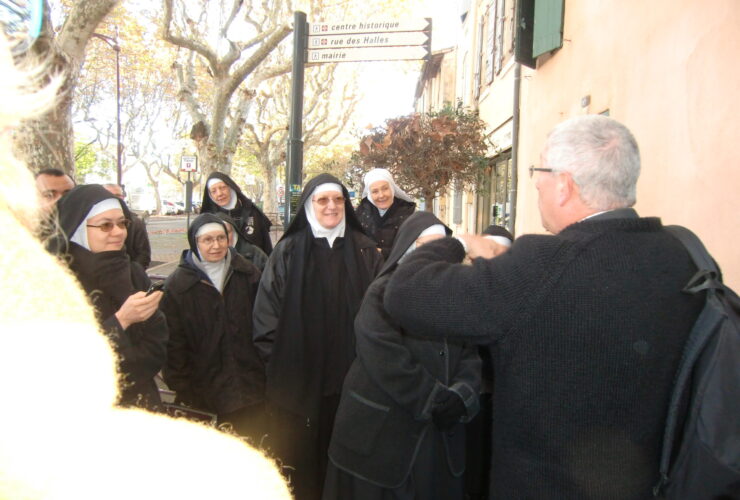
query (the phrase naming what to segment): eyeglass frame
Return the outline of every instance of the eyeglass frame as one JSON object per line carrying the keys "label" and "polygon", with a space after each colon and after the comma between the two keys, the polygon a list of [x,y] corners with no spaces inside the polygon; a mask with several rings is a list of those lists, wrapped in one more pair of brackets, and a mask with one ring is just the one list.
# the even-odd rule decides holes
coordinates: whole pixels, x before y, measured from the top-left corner
{"label": "eyeglass frame", "polygon": [[[131,224],[131,219],[123,219],[115,222],[111,221],[107,221],[102,223],[98,225],[94,225],[86,224],[86,227],[91,227],[100,229],[103,232],[108,233],[112,231],[114,226],[118,227],[120,229],[128,229]],[[109,227],[109,229],[105,229],[105,227]]]}
{"label": "eyeglass frame", "polygon": [[529,168],[529,177],[532,179],[535,171],[542,172],[554,172],[555,170],[551,168],[540,167],[536,167],[532,164]]}
{"label": "eyeglass frame", "polygon": [[317,197],[312,198],[312,202],[314,202],[321,207],[325,207],[328,206],[330,200],[334,202],[334,204],[338,206],[343,205],[346,199],[343,195],[332,197],[328,197],[315,198]]}
{"label": "eyeglass frame", "polygon": [[228,245],[229,240],[228,233],[223,235],[219,235],[215,236],[205,235],[200,237],[195,240],[199,244],[201,243],[206,246],[212,246],[217,240],[221,245],[226,244]]}

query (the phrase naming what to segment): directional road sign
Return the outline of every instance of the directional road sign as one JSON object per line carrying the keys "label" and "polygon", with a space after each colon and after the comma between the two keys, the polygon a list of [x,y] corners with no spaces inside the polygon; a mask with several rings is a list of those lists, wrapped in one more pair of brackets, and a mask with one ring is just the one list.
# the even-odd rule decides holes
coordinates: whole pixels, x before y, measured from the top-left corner
{"label": "directional road sign", "polygon": [[401,47],[380,47],[350,48],[319,50],[308,50],[308,56],[307,61],[309,64],[316,63],[330,63],[339,62],[362,61],[399,60],[418,60],[426,58],[429,55],[428,46],[403,46]]}
{"label": "directional road sign", "polygon": [[339,34],[362,33],[376,33],[399,32],[422,31],[430,31],[431,23],[429,18],[418,18],[418,19],[399,21],[381,21],[375,22],[365,21],[349,22],[311,23],[308,32],[309,36]]}
{"label": "directional road sign", "polygon": [[423,45],[427,43],[429,39],[429,32],[418,31],[416,32],[376,33],[341,35],[317,36],[310,36],[308,42],[308,49],[328,49],[358,47],[408,46],[414,46]]}

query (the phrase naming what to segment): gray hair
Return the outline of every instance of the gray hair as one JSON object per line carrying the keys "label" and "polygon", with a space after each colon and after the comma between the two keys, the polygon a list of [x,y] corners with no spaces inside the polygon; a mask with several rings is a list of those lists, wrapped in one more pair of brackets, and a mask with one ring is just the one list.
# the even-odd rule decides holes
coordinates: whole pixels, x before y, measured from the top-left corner
{"label": "gray hair", "polygon": [[625,126],[613,119],[599,115],[587,115],[570,119],[556,126],[549,134],[544,154],[547,166],[558,172],[562,171],[571,173],[574,181],[579,187],[581,198],[586,205],[595,210],[606,210],[633,206],[636,201],[636,185],[640,172],[640,158],[638,145],[633,135]]}

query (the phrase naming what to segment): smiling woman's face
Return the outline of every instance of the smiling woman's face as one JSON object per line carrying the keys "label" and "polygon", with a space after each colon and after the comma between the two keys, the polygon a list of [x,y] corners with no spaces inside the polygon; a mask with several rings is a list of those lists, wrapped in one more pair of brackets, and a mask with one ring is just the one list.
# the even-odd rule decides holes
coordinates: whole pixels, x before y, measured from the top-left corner
{"label": "smiling woman's face", "polygon": [[331,229],[337,226],[343,220],[345,208],[343,193],[335,191],[325,191],[313,196],[312,201],[314,213],[319,224],[326,229]]}
{"label": "smiling woman's face", "polygon": [[389,208],[392,204],[394,199],[393,192],[390,185],[387,181],[381,180],[370,185],[369,192],[371,199],[378,209],[385,210]]}
{"label": "smiling woman's face", "polygon": [[222,207],[228,204],[231,198],[231,191],[229,187],[223,182],[217,182],[212,185],[209,189],[209,193],[213,201],[218,205]]}
{"label": "smiling woman's face", "polygon": [[[123,248],[125,239],[127,235],[127,231],[126,227],[119,227],[122,221],[126,221],[122,209],[112,209],[101,213],[91,218],[86,221],[88,244],[91,252],[95,253],[107,251],[117,251]],[[106,232],[100,227],[94,227],[108,224],[112,222],[112,229]]]}

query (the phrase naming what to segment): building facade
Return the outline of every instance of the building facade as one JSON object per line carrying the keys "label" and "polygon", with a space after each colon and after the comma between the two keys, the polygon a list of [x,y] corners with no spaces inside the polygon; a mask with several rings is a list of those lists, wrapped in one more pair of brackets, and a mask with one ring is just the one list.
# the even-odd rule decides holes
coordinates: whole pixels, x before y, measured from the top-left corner
{"label": "building facade", "polygon": [[[462,1],[457,53],[456,98],[477,109],[489,129],[491,176],[487,185],[474,186],[463,201],[472,207],[455,230],[480,231],[490,222],[508,224],[516,234],[543,232],[537,207],[537,194],[527,170],[536,165],[548,131],[559,122],[580,114],[599,113],[614,117],[632,130],[641,148],[642,166],[635,208],[643,215],[660,216],[666,224],[682,224],[697,232],[722,267],[727,284],[740,289],[740,199],[734,191],[740,187],[740,158],[735,145],[740,135],[736,117],[740,109],[740,68],[732,62],[740,49],[740,2],[733,0],[668,0],[611,2],[594,0],[470,0]],[[438,203],[448,205],[456,193],[446,193]]]}

